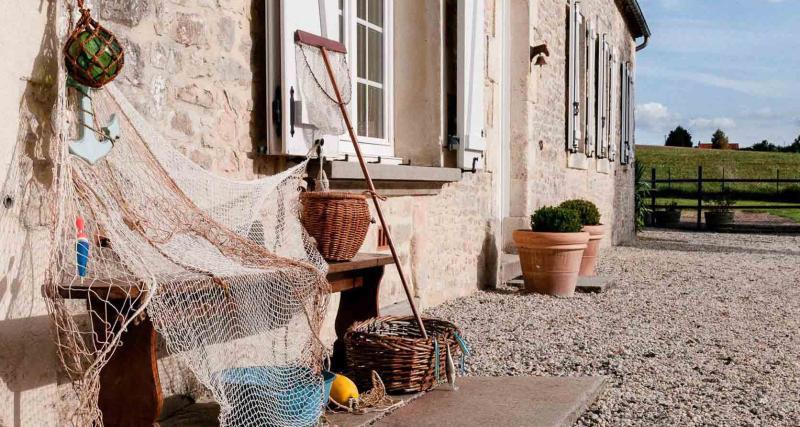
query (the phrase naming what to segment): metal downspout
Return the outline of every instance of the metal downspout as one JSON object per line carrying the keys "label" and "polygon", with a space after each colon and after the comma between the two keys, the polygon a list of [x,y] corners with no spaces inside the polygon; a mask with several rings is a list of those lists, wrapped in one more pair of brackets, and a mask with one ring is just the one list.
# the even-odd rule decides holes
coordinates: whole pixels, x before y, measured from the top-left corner
{"label": "metal downspout", "polygon": [[644,49],[648,46],[650,38],[649,34],[648,36],[644,36],[644,40],[641,44],[637,46],[635,50],[638,52]]}

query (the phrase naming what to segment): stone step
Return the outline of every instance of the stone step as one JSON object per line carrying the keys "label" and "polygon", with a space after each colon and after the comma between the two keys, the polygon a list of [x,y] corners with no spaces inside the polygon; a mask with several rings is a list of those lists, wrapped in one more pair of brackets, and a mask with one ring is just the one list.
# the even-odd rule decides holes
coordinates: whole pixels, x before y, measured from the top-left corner
{"label": "stone step", "polygon": [[[456,382],[458,389],[452,392],[447,386],[442,386],[421,396],[371,425],[378,427],[434,427],[451,426],[467,427],[508,426],[571,427],[604,390],[607,380],[603,377],[468,377],[458,378]],[[349,425],[342,422],[341,427]]]}
{"label": "stone step", "polygon": [[522,274],[521,266],[518,255],[507,253],[501,254],[500,275],[500,283],[505,284],[514,279]]}

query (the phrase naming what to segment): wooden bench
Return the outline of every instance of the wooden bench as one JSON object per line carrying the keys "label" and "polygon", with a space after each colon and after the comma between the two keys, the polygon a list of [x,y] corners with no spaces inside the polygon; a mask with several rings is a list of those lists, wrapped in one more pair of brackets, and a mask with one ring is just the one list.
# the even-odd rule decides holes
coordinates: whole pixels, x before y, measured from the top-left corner
{"label": "wooden bench", "polygon": [[[116,349],[108,363],[100,373],[100,385],[99,406],[103,413],[104,426],[109,427],[151,427],[157,422],[163,406],[163,397],[157,365],[157,336],[150,319],[146,317],[140,321],[131,323],[121,338],[123,345]],[[392,255],[359,253],[352,261],[330,263],[327,278],[331,285],[331,293],[342,293],[335,323],[336,340],[332,360],[332,369],[336,371],[344,370],[346,363],[345,347],[343,340],[344,333],[353,324],[379,315],[379,289],[385,266],[393,263]],[[77,286],[59,289],[59,293],[63,298],[84,299],[92,295],[105,295],[103,303],[120,306],[128,303],[131,292],[138,292],[139,286],[127,286],[118,282],[96,280],[84,288]],[[104,310],[92,316],[96,331],[103,331],[104,315],[111,314],[116,310]],[[103,306],[94,301],[91,307]]]}

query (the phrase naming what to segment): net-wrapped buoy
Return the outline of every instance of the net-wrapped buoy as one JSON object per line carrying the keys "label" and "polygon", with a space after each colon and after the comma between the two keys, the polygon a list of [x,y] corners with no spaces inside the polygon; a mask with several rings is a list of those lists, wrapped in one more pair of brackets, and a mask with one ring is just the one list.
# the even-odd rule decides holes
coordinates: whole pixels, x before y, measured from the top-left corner
{"label": "net-wrapped buoy", "polygon": [[92,18],[88,9],[83,8],[80,1],[81,16],[65,45],[63,51],[67,72],[74,80],[83,85],[94,88],[99,88],[110,82],[119,75],[124,65],[124,51],[118,39],[109,31]]}

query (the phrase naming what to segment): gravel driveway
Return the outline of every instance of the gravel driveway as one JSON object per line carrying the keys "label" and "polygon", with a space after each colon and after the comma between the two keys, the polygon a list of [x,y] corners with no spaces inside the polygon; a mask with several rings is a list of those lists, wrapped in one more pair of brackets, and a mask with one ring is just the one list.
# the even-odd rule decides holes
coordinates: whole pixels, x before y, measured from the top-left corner
{"label": "gravel driveway", "polygon": [[571,299],[558,299],[535,295],[521,295],[512,287],[481,293],[432,309],[429,314],[455,321],[465,333],[473,349],[468,368],[470,375],[606,375],[610,385],[602,396],[578,422],[578,426],[800,426],[800,237],[647,231],[634,246],[605,249],[599,269],[602,275],[615,279],[618,287],[601,295],[579,295]]}

